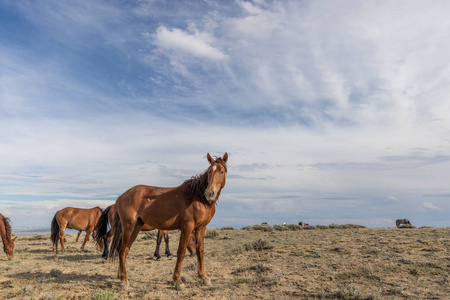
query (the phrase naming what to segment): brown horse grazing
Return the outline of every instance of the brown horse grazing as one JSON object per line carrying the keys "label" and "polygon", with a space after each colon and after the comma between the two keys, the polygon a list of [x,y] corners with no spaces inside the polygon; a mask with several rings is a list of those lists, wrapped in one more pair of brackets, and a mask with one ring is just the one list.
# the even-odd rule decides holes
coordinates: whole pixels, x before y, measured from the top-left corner
{"label": "brown horse grazing", "polygon": [[0,234],[3,244],[3,249],[9,259],[12,259],[14,256],[14,242],[17,238],[17,235],[15,238],[11,239],[12,231],[9,218],[6,217],[1,214],[0,215]]}
{"label": "brown horse grazing", "polygon": [[[86,236],[80,250],[84,250],[85,245],[88,240],[91,233],[95,230],[101,214],[103,210],[99,207],[95,207],[90,209],[75,208],[71,207],[66,207],[56,213],[52,221],[51,226],[51,239],[53,243],[53,248],[56,254],[57,252],[58,240],[61,244],[61,251],[65,253],[64,242],[64,234],[66,228],[73,229],[80,231],[86,231]],[[97,247],[98,251],[99,249],[98,245]]]}
{"label": "brown horse grazing", "polygon": [[[100,219],[98,223],[97,231],[94,237],[98,245],[105,245],[104,250],[102,256],[105,259],[107,259],[109,255],[109,245],[112,238],[114,234],[114,216],[116,211],[115,208],[115,204],[112,204],[103,211],[101,215]],[[159,253],[160,245],[164,236],[166,247],[165,254],[170,257],[171,255],[169,248],[169,238],[168,231],[158,230],[157,237],[157,245],[153,256],[159,260],[161,257]],[[195,252],[196,245],[194,236],[192,233],[190,241],[187,248],[189,250],[191,257]],[[144,224],[141,229],[141,231],[150,231],[156,229],[146,224]],[[110,229],[108,231],[108,224],[110,225]]]}
{"label": "brown horse grazing", "polygon": [[171,230],[180,229],[181,231],[176,264],[173,276],[177,291],[183,289],[184,285],[180,277],[181,266],[190,237],[194,231],[197,245],[196,251],[198,262],[198,276],[205,284],[210,285],[211,281],[207,276],[204,270],[203,256],[204,252],[204,241],[206,226],[211,220],[215,213],[215,205],[226,182],[226,178],[228,154],[224,154],[223,158],[213,159],[208,152],[207,159],[210,164],[209,168],[202,174],[187,180],[178,187],[167,189],[162,193],[158,193],[162,188],[142,185],[135,186],[124,193],[116,200],[115,231],[111,247],[111,251],[114,255],[118,254],[119,259],[118,277],[126,287],[128,283],[127,273],[125,267],[126,257],[133,243],[144,224],[163,230]]}

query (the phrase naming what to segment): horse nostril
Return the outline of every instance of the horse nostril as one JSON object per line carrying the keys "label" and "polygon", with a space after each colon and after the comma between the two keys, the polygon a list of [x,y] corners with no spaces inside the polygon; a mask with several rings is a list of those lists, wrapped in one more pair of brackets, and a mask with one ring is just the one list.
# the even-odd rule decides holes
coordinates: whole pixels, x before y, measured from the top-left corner
{"label": "horse nostril", "polygon": [[208,191],[210,192],[206,191],[205,192],[205,196],[208,198],[210,198],[214,196],[215,192],[213,191]]}

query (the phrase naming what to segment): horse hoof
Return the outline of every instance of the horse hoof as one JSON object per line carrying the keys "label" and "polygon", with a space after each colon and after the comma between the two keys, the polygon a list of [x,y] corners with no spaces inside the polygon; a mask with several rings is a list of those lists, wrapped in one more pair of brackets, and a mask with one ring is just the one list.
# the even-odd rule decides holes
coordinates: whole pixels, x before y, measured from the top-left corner
{"label": "horse hoof", "polygon": [[183,283],[179,283],[177,282],[175,286],[175,288],[177,291],[181,291],[185,290],[185,285]]}
{"label": "horse hoof", "polygon": [[122,289],[127,290],[128,290],[129,286],[129,282],[128,281],[126,282],[122,281],[121,284]]}
{"label": "horse hoof", "polygon": [[205,278],[204,280],[203,278],[203,284],[207,286],[212,286],[212,283],[210,279],[209,278]]}

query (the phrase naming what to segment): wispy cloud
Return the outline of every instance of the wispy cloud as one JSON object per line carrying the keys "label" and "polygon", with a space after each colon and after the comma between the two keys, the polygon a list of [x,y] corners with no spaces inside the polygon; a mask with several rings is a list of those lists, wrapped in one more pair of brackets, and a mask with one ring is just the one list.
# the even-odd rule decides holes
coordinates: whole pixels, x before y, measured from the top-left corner
{"label": "wispy cloud", "polygon": [[435,205],[431,202],[423,202],[421,206],[421,208],[425,209],[426,210],[437,211],[441,209]]}
{"label": "wispy cloud", "polygon": [[212,60],[222,60],[226,58],[226,56],[222,51],[210,45],[215,41],[213,37],[207,33],[198,32],[191,34],[177,28],[169,29],[161,25],[156,31],[154,38],[157,46],[167,50],[172,50],[179,53]]}

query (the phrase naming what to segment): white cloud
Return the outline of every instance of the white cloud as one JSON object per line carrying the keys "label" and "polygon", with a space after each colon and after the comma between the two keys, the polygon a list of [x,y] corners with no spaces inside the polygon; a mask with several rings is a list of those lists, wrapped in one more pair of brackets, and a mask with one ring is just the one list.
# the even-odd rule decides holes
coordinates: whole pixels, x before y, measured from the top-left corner
{"label": "white cloud", "polygon": [[435,206],[432,202],[428,202],[424,201],[421,206],[422,209],[434,211],[441,210],[439,207]]}
{"label": "white cloud", "polygon": [[216,47],[215,47],[210,44],[214,43],[214,38],[210,34],[203,32],[195,32],[194,34],[190,34],[178,28],[169,29],[164,26],[160,26],[156,31],[154,36],[156,45],[165,50],[171,50],[186,55],[192,55],[198,58],[202,58],[215,61],[226,59],[226,55]]}
{"label": "white cloud", "polygon": [[398,201],[398,200],[395,196],[389,195],[387,198],[388,201]]}

